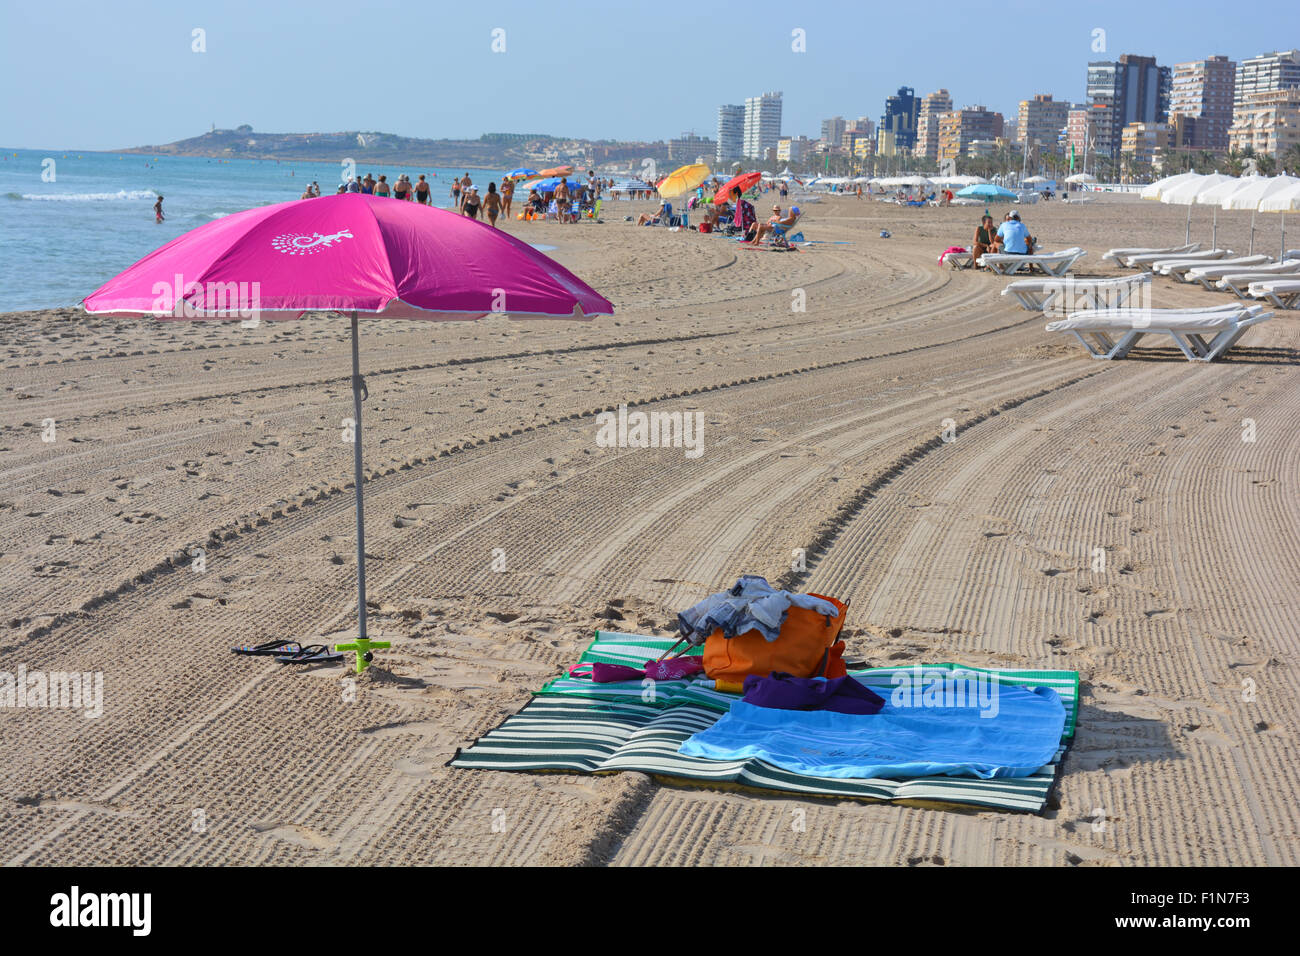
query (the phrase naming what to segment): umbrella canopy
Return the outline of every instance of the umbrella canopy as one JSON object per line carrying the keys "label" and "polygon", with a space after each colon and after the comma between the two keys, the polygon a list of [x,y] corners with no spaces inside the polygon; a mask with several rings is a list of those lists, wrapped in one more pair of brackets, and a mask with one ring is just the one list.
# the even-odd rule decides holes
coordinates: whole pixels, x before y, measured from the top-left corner
{"label": "umbrella canopy", "polygon": [[712,172],[706,164],[691,164],[680,167],[669,174],[658,184],[658,192],[664,198],[675,198],[692,191],[703,184]]}
{"label": "umbrella canopy", "polygon": [[432,207],[366,195],[345,193],[257,208],[212,221],[169,242],[103,285],[83,301],[87,311],[96,314],[152,315],[174,319],[297,318],[307,311],[350,312],[352,341],[353,455],[357,542],[358,639],[335,649],[356,651],[358,672],[370,664],[373,649],[389,647],[387,642],[369,640],[367,630],[361,413],[366,388],[359,369],[358,313],[380,318],[475,319],[497,311],[518,316],[586,317],[613,312],[611,304],[565,268],[519,240],[478,221]]}
{"label": "umbrella canopy", "polygon": [[1067,177],[1065,181],[1072,184],[1087,183],[1093,183],[1097,182],[1096,177],[1090,174],[1080,172]]}
{"label": "umbrella canopy", "polygon": [[1200,176],[1193,180],[1188,180],[1162,192],[1160,199],[1161,203],[1188,205],[1195,204],[1197,196],[1201,193],[1212,188],[1228,183],[1240,182],[1234,177],[1218,173],[1205,176]]}
{"label": "umbrella canopy", "polygon": [[1143,199],[1160,201],[1163,192],[1181,184],[1196,179],[1201,178],[1199,173],[1188,172],[1163,178],[1144,187],[1139,195]]}
{"label": "umbrella canopy", "polygon": [[731,192],[735,188],[739,188],[742,194],[760,181],[762,174],[756,170],[746,173],[742,173],[734,177],[717,190],[712,201],[717,205],[730,201]]}
{"label": "umbrella canopy", "polygon": [[1034,184],[1050,182],[1051,180],[1044,176],[1040,175],[1034,175],[1036,176],[1031,176],[1023,180],[1023,183],[1028,184]]}
{"label": "umbrella canopy", "polygon": [[1200,205],[1220,205],[1224,199],[1233,193],[1249,186],[1254,182],[1255,177],[1247,177],[1245,178],[1232,178],[1227,181],[1210,186],[1196,193],[1193,203]]}
{"label": "umbrella canopy", "polygon": [[1225,209],[1252,210],[1262,209],[1262,202],[1275,194],[1279,194],[1300,183],[1300,179],[1284,175],[1272,177],[1253,177],[1242,187],[1223,199],[1220,204]]}
{"label": "umbrella canopy", "polygon": [[[565,177],[553,177],[551,178],[528,181],[522,185],[530,189],[535,189],[540,193],[554,192],[560,183],[562,179],[568,179]],[[577,180],[567,180],[570,186],[576,193],[577,185]]]}
{"label": "umbrella canopy", "polygon": [[960,190],[956,195],[961,198],[970,198],[984,200],[985,202],[996,201],[1014,202],[1019,198],[1016,193],[994,184],[986,183],[981,183],[968,186]]}
{"label": "umbrella canopy", "polygon": [[503,180],[516,180],[533,178],[541,174],[536,170],[525,168],[519,168],[506,172],[503,176]]}
{"label": "umbrella canopy", "polygon": [[571,164],[557,167],[546,169],[536,174],[540,177],[569,177],[573,175],[575,170]]}
{"label": "umbrella canopy", "polygon": [[1259,202],[1258,209],[1262,212],[1285,212],[1300,211],[1300,180],[1295,180],[1289,185],[1282,189],[1272,192]]}
{"label": "umbrella canopy", "polygon": [[[151,253],[87,297],[84,308],[91,313],[151,314],[166,318],[238,318],[227,309],[219,315],[230,286],[258,284],[260,318],[285,319],[316,310],[354,311],[397,318],[476,319],[495,311],[521,315],[598,314],[611,312],[612,306],[568,271],[520,240],[450,211],[363,194],[339,194],[308,200],[296,200],[232,214],[188,232]],[[156,282],[172,285],[169,296],[153,292]],[[504,290],[504,308],[496,295],[494,289]]]}

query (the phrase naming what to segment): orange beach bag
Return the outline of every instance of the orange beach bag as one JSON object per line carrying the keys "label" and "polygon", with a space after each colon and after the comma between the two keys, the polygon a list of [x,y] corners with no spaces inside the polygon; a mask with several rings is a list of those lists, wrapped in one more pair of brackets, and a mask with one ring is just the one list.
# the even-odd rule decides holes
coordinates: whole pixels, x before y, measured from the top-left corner
{"label": "orange beach bag", "polygon": [[839,616],[832,618],[804,608],[790,607],[777,639],[769,642],[754,629],[727,639],[719,628],[707,637],[704,648],[703,663],[707,677],[730,683],[740,683],[750,674],[766,677],[773,672],[785,672],[797,677],[843,677],[847,673],[843,658],[844,642],[838,640],[849,605],[826,595],[812,594],[833,604],[839,611]]}

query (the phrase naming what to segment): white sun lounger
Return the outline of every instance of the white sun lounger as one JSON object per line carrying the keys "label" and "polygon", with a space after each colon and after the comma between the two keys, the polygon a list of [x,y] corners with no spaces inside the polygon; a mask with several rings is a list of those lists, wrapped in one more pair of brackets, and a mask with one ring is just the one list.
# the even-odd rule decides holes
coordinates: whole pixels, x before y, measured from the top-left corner
{"label": "white sun lounger", "polygon": [[[1152,263],[1174,257],[1164,253],[1144,253],[1127,257],[1124,261],[1127,266],[1140,268],[1149,269]],[[1226,258],[1233,253],[1229,249],[1212,249],[1183,254],[1175,254],[1179,259],[1198,260],[1214,260]]]}
{"label": "white sun lounger", "polygon": [[1161,247],[1143,248],[1118,248],[1109,250],[1102,256],[1102,260],[1118,262],[1131,256],[1150,254],[1167,254],[1171,255],[1197,252],[1201,249],[1199,241],[1181,246],[1160,248]]}
{"label": "white sun lounger", "polygon": [[1001,292],[1002,296],[1013,295],[1026,310],[1042,312],[1070,312],[1078,310],[1119,307],[1134,294],[1150,284],[1152,276],[1148,273],[1138,273],[1133,275],[1106,279],[1082,279],[1072,276],[1060,278],[1024,279],[1011,282]]}
{"label": "white sun lounger", "polygon": [[1189,361],[1211,362],[1231,348],[1250,327],[1271,318],[1272,314],[1264,312],[1262,306],[1239,306],[1234,304],[1227,308],[1213,308],[1201,310],[1095,310],[1073,313],[1065,319],[1046,325],[1046,331],[1072,334],[1094,358],[1108,360],[1126,357],[1139,340],[1149,334],[1165,334],[1170,336]]}
{"label": "white sun lounger", "polygon": [[966,252],[956,252],[946,253],[943,257],[943,262],[955,270],[963,268],[969,265],[973,254],[968,251]]}
{"label": "white sun lounger", "polygon": [[1015,254],[984,254],[977,263],[1001,275],[1008,276],[1037,269],[1049,276],[1059,277],[1064,276],[1077,260],[1085,256],[1086,252],[1077,246],[1056,253],[1019,255]]}
{"label": "white sun lounger", "polygon": [[1300,279],[1269,279],[1252,283],[1249,287],[1249,294],[1254,297],[1264,299],[1281,309],[1293,309],[1300,308]]}
{"label": "white sun lounger", "polygon": [[1300,276],[1300,258],[1294,258],[1270,265],[1230,272],[1220,276],[1214,284],[1217,289],[1231,292],[1240,298],[1247,298],[1249,294],[1248,287],[1255,282],[1267,281],[1271,276],[1284,279],[1294,276]]}
{"label": "white sun lounger", "polygon": [[[1158,260],[1152,266],[1152,271],[1191,282],[1197,281],[1186,277],[1188,273],[1197,268],[1210,268],[1204,262],[1197,260],[1175,259]],[[1257,265],[1267,265],[1273,261],[1266,255],[1251,255],[1228,259],[1218,260],[1214,263],[1214,267],[1238,267],[1247,268]]]}

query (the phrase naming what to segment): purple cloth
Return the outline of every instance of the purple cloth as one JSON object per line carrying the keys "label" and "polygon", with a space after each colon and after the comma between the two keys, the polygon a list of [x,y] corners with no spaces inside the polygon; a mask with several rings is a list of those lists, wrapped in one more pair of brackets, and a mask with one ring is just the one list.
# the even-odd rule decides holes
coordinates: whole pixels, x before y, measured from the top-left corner
{"label": "purple cloth", "polygon": [[879,713],[886,701],[864,685],[848,676],[833,679],[799,678],[783,672],[774,672],[767,677],[748,675],[744,682],[744,702],[771,709],[807,711],[821,710],[845,714],[870,715]]}

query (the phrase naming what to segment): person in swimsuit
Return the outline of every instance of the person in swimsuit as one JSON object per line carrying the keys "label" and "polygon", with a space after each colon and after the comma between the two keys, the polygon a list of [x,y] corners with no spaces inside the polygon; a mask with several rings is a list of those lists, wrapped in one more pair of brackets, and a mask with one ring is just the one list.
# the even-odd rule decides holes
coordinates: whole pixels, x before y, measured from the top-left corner
{"label": "person in swimsuit", "polygon": [[386,175],[381,173],[374,188],[374,195],[379,196],[386,197],[390,196],[391,189],[386,180]]}
{"label": "person in swimsuit", "polygon": [[497,191],[495,182],[489,182],[487,193],[483,200],[483,209],[490,224],[495,228],[497,218],[501,210],[501,196]]}
{"label": "person in swimsuit", "polygon": [[393,192],[394,198],[405,201],[408,197],[408,192],[409,188],[405,179],[405,174],[400,174],[393,187]]}
{"label": "person in swimsuit", "polygon": [[159,195],[154,205],[154,210],[157,224],[161,224],[165,218],[162,209],[163,196]]}
{"label": "person in swimsuit", "polygon": [[480,201],[476,187],[470,186],[468,190],[465,194],[462,210],[463,214],[472,218],[478,219],[480,205]]}
{"label": "person in swimsuit", "polygon": [[309,185],[305,187],[304,191],[300,197],[300,199],[305,199],[314,198],[315,194],[312,189],[313,188]]}
{"label": "person in swimsuit", "polygon": [[571,204],[570,193],[566,178],[561,178],[560,183],[556,187],[554,194],[558,216],[560,222],[567,222],[569,211]]}
{"label": "person in swimsuit", "polygon": [[986,253],[996,252],[998,247],[998,241],[996,233],[993,227],[993,220],[991,216],[985,214],[976,229],[973,240],[971,263],[965,268],[979,268],[978,259]]}
{"label": "person in swimsuit", "polygon": [[507,220],[510,218],[512,202],[515,186],[513,181],[506,180],[502,184],[501,190],[502,214]]}
{"label": "person in swimsuit", "polygon": [[467,171],[460,181],[461,195],[462,206],[468,197],[468,193],[472,185],[472,181]]}
{"label": "person in swimsuit", "polygon": [[367,173],[365,178],[361,183],[360,193],[373,196],[375,188],[375,182],[371,174]]}
{"label": "person in swimsuit", "polygon": [[415,200],[421,204],[429,205],[431,198],[430,189],[424,174],[420,174],[414,190],[415,194]]}

